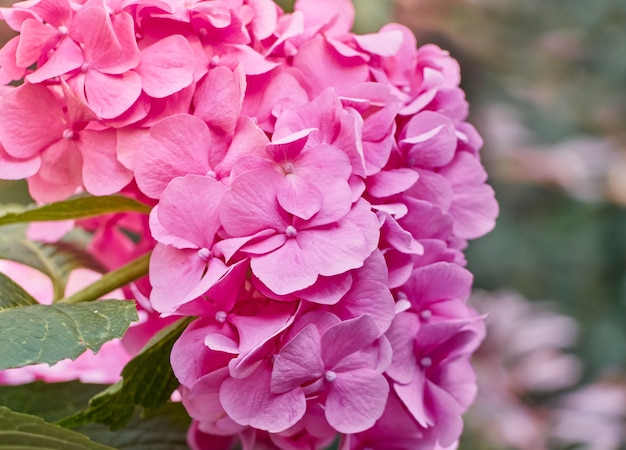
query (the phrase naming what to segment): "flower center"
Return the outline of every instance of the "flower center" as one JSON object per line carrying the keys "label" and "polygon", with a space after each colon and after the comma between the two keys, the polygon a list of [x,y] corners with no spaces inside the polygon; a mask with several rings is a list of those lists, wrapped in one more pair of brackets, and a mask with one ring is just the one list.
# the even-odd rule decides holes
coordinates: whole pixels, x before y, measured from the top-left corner
{"label": "flower center", "polygon": [[82,73],[86,73],[89,69],[89,64],[86,62],[81,65],[80,70]]}
{"label": "flower center", "polygon": [[424,367],[426,368],[431,366],[432,364],[432,359],[429,357],[424,357],[420,360],[420,364]]}
{"label": "flower center", "polygon": [[286,163],[283,168],[285,174],[292,174],[294,171],[294,167],[293,163],[289,162],[290,163]]}
{"label": "flower center", "polygon": [[293,238],[297,236],[297,232],[296,228],[291,225],[290,225],[286,227],[285,233],[288,238]]}
{"label": "flower center", "polygon": [[73,138],[74,137],[74,133],[73,130],[69,129],[65,129],[62,135],[64,139],[69,140]]}
{"label": "flower center", "polygon": [[421,318],[425,320],[427,320],[431,318],[432,316],[432,311],[428,310],[423,310],[420,314]]}
{"label": "flower center", "polygon": [[334,371],[330,370],[327,370],[324,374],[325,379],[329,382],[333,382],[336,379],[337,375]]}
{"label": "flower center", "polygon": [[215,320],[220,323],[224,323],[225,322],[227,317],[227,313],[224,311],[218,311],[215,315]]}
{"label": "flower center", "polygon": [[58,32],[63,36],[64,36],[68,34],[68,30],[67,26],[63,25],[62,25],[58,27]]}
{"label": "flower center", "polygon": [[207,261],[213,257],[212,253],[209,249],[205,248],[200,248],[197,253],[199,258],[205,261]]}

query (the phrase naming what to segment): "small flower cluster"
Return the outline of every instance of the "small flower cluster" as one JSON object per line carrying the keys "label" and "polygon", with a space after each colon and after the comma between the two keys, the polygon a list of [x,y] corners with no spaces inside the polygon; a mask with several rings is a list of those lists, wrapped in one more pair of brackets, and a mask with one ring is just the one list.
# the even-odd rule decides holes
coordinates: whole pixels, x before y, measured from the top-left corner
{"label": "small flower cluster", "polygon": [[[350,0],[297,0],[294,13],[285,13],[270,0],[221,0],[180,2],[173,0],[39,0],[0,10],[5,21],[20,34],[0,50],[0,178],[27,178],[31,195],[40,202],[58,201],[83,190],[94,195],[118,193],[147,196],[153,204],[148,233],[156,242],[150,263],[150,307],[164,316],[197,316],[172,349],[171,364],[181,384],[182,401],[195,422],[188,437],[194,448],[229,448],[238,440],[244,448],[315,449],[327,447],[342,433],[341,449],[428,449],[453,447],[462,430],[461,416],[476,395],[470,357],[485,334],[482,319],[465,302],[473,282],[462,253],[467,243],[492,229],[498,207],[479,159],[480,137],[466,119],[468,111],[456,61],[434,44],[418,47],[411,31],[394,23],[369,36],[350,33],[355,13]],[[24,78],[19,88],[5,84]]]}

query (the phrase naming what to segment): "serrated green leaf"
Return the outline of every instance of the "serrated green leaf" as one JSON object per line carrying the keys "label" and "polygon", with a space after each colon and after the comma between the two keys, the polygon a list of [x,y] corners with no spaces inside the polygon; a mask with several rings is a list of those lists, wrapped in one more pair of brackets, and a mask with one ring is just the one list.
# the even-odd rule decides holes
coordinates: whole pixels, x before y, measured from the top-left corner
{"label": "serrated green leaf", "polygon": [[98,272],[103,272],[104,268],[88,253],[72,243],[66,242],[61,242],[53,244],[47,244],[31,241],[26,238],[24,233],[25,227],[21,225],[0,226],[0,259],[11,260],[34,268],[49,276],[53,284],[55,299],[63,297],[68,275],[77,268],[86,268]]}
{"label": "serrated green leaf", "polygon": [[16,307],[34,305],[39,303],[19,285],[0,271],[0,311]]}
{"label": "serrated green leaf", "polygon": [[113,446],[119,450],[189,450],[186,436],[191,420],[182,404],[168,402],[153,412],[150,417],[142,418],[137,413],[125,428],[111,432],[107,426],[99,424],[91,424],[75,429],[88,436],[94,441]]}
{"label": "serrated green leaf", "polygon": [[65,429],[56,425],[49,423],[38,417],[12,411],[4,406],[0,406],[0,450],[116,450],[112,447],[94,442],[86,436],[74,431]]}
{"label": "serrated green leaf", "polygon": [[51,383],[37,381],[32,383],[17,385],[0,386],[0,404],[16,412],[35,415],[49,422],[55,421],[84,409],[87,405],[90,398],[105,389],[108,385],[82,383],[78,381]]}
{"label": "serrated green leaf", "polygon": [[171,394],[179,384],[173,373],[169,360],[170,353],[174,343],[182,333],[193,318],[184,318],[165,328],[155,335],[146,345],[139,354],[129,361],[122,372],[122,380],[91,399],[89,406],[86,410],[56,422],[61,425],[73,428],[95,422],[109,425],[111,429],[118,429],[124,427],[133,416],[136,405],[142,406],[149,412],[161,406],[170,398]]}
{"label": "serrated green leaf", "polygon": [[67,200],[48,204],[41,206],[30,207],[18,212],[13,208],[13,210],[0,215],[0,225],[38,221],[53,221],[79,219],[93,217],[111,213],[128,212],[137,212],[147,214],[151,211],[151,207],[131,198],[119,195],[111,195],[107,196],[82,196],[71,198]]}
{"label": "serrated green leaf", "polygon": [[0,311],[0,370],[3,369],[39,363],[52,364],[66,358],[75,359],[88,348],[97,351],[106,342],[124,335],[131,322],[138,320],[134,301],[108,300],[73,305],[60,304],[50,305],[32,305],[9,309]]}

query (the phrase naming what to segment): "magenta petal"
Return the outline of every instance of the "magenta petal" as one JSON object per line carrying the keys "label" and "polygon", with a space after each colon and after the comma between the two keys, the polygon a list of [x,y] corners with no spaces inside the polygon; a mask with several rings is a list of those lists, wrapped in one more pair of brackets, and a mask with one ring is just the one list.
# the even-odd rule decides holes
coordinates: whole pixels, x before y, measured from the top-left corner
{"label": "magenta petal", "polygon": [[320,352],[320,335],[317,328],[314,324],[310,324],[303,329],[281,349],[274,362],[271,381],[271,391],[274,393],[284,393],[306,383],[314,380],[322,376],[324,372],[324,363],[322,360]]}
{"label": "magenta petal", "polygon": [[322,194],[318,188],[304,178],[294,174],[288,174],[280,185],[277,191],[277,199],[282,208],[288,212],[305,220],[309,219],[321,209],[323,201]]}
{"label": "magenta petal", "polygon": [[379,372],[369,369],[361,369],[338,374],[336,379],[331,384],[325,406],[325,415],[330,425],[341,433],[356,433],[364,431],[373,426],[376,421],[382,416],[389,392],[389,385],[386,379]]}
{"label": "magenta petal", "polygon": [[222,385],[220,389],[220,400],[227,414],[236,422],[242,425],[247,425],[273,433],[281,432],[292,426],[303,417],[306,410],[306,402],[304,394],[300,388],[279,394],[274,394],[270,392],[271,368],[270,363],[264,362],[248,377],[242,379],[228,378]]}
{"label": "magenta petal", "polygon": [[374,320],[367,313],[357,318],[343,321],[327,330],[321,337],[321,345],[322,357],[327,368],[332,368],[344,358],[368,346],[380,336],[380,331]]}
{"label": "magenta petal", "polygon": [[179,114],[163,119],[152,126],[149,136],[140,141],[136,156],[136,177],[139,188],[147,195],[153,198],[159,198],[168,183],[175,177],[190,174],[205,175],[210,169],[208,161],[208,149],[212,141],[212,136],[205,123],[199,118],[186,114]]}
{"label": "magenta petal", "polygon": [[150,97],[163,98],[181,90],[193,82],[194,62],[194,54],[189,42],[182,35],[171,35],[141,50],[141,61],[136,70],[141,76],[143,89]]}

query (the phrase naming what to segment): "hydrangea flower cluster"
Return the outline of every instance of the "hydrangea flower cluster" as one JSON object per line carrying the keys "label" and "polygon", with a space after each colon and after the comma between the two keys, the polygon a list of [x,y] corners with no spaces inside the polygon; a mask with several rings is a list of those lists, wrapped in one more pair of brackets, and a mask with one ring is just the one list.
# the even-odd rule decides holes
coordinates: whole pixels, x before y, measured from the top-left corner
{"label": "hydrangea flower cluster", "polygon": [[[172,349],[171,364],[181,384],[182,401],[194,421],[188,439],[195,449],[228,449],[237,441],[245,448],[324,449],[341,434],[341,450],[453,448],[462,430],[461,416],[476,394],[470,357],[485,334],[482,318],[465,304],[473,281],[462,255],[467,242],[492,229],[498,208],[480,161],[481,138],[466,120],[468,112],[456,61],[435,45],[418,46],[411,31],[393,23],[368,36],[351,33],[355,10],[349,0],[297,0],[294,13],[285,13],[270,0],[87,0],[42,0],[0,9],[3,19],[20,34],[0,50],[0,178],[27,178],[31,194],[39,203],[60,200],[83,190],[96,196],[117,193],[148,198],[153,207],[148,227],[137,227],[155,242],[150,265],[150,279],[143,289],[151,304],[144,306],[163,316],[197,316]],[[98,234],[98,240],[115,248],[123,247],[121,233]],[[114,230],[118,216],[96,226],[98,230]],[[7,83],[24,78],[24,83],[15,88]]]}

